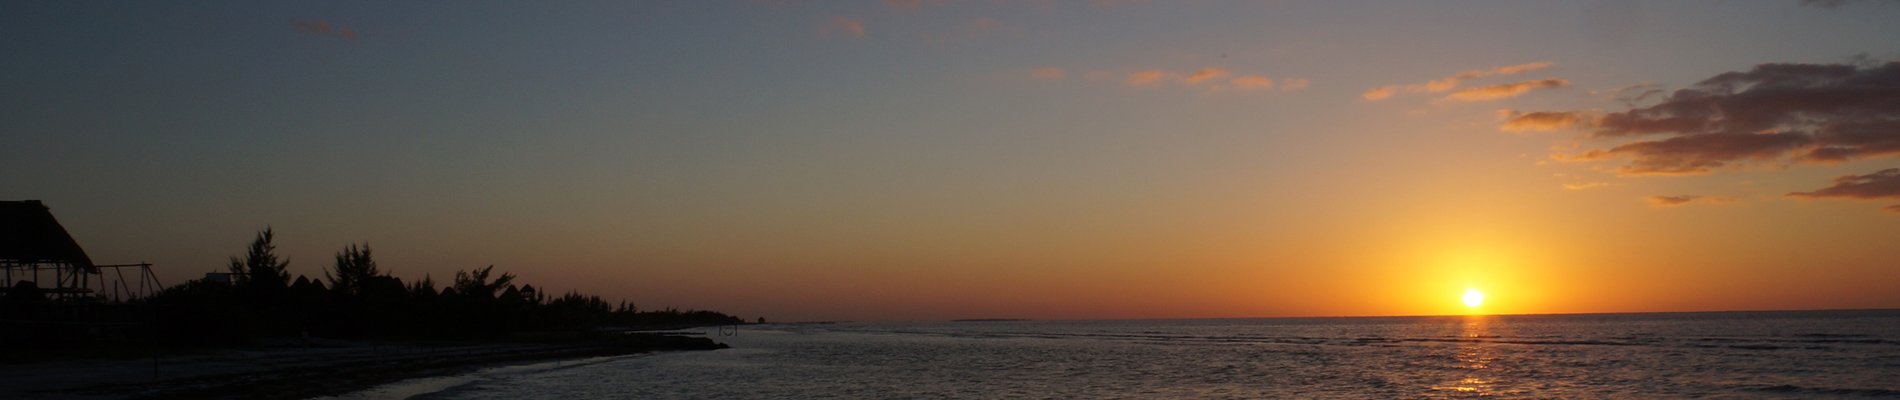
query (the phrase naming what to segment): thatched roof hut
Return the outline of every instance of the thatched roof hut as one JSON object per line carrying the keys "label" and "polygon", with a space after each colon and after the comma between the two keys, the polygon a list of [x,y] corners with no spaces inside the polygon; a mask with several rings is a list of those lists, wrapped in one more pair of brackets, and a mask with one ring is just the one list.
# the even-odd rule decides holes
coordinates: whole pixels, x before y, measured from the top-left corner
{"label": "thatched roof hut", "polygon": [[96,273],[97,269],[85,252],[58,222],[47,207],[37,200],[0,201],[0,266],[19,266],[41,264],[60,264],[89,273]]}

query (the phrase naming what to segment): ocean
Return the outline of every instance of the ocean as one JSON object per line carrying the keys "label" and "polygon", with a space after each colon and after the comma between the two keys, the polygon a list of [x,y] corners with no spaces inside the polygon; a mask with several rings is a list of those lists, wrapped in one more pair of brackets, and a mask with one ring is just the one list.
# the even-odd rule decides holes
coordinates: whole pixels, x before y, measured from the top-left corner
{"label": "ocean", "polygon": [[725,350],[664,353],[544,364],[538,367],[484,372],[442,384],[416,398],[445,399],[1221,399],[1375,399],[1456,398],[1617,399],[1694,398],[1743,399],[1820,398],[1900,398],[1900,310],[1481,316],[1075,321],[1014,321],[747,325],[733,331],[710,328],[698,330],[733,347]]}

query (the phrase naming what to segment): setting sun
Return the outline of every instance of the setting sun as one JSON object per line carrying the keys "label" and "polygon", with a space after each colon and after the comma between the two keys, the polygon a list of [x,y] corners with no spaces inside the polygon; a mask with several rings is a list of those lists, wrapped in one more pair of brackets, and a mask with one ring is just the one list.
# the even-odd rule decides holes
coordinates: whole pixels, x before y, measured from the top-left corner
{"label": "setting sun", "polygon": [[1482,304],[1485,297],[1483,293],[1475,289],[1468,289],[1463,295],[1463,303],[1470,307],[1476,307]]}

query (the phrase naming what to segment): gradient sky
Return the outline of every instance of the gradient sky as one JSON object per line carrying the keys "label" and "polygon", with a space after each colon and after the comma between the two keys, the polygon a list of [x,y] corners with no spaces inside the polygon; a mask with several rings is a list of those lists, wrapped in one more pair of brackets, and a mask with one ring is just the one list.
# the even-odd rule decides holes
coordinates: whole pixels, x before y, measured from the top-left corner
{"label": "gradient sky", "polygon": [[[578,290],[655,307],[710,309],[775,320],[1081,319],[1443,314],[1468,312],[1458,297],[1472,287],[1490,295],[1480,313],[1559,313],[1900,307],[1900,212],[1900,190],[1848,193],[1829,185],[1887,183],[1900,159],[1880,151],[1824,162],[1805,156],[1827,136],[1727,158],[1616,146],[1671,137],[1608,134],[1598,118],[1670,102],[1673,91],[1761,64],[1838,64],[1862,74],[1900,55],[1900,2],[1635,2],[650,1],[591,4],[337,2],[321,4],[227,3],[0,2],[0,200],[42,199],[98,263],[153,262],[167,284],[219,270],[262,228],[272,226],[293,273],[319,277],[340,247],[368,241],[382,267],[407,280],[491,265],[550,291]],[[1900,120],[1900,103],[1866,103],[1875,122]],[[1871,133],[1891,144],[1900,142],[1895,128]]]}

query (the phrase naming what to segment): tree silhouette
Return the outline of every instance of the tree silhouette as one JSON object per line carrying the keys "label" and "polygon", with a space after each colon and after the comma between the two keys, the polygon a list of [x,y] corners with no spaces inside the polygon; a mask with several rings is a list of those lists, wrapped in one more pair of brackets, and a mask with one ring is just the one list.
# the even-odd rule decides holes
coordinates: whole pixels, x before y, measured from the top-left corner
{"label": "tree silhouette", "polygon": [[235,283],[242,285],[252,285],[271,288],[286,288],[290,282],[287,272],[288,260],[281,260],[274,254],[273,235],[272,229],[268,227],[264,230],[259,231],[254,241],[250,244],[247,254],[241,259],[236,256],[231,257],[229,268],[235,279]]}
{"label": "tree silhouette", "polygon": [[487,281],[495,266],[491,265],[487,267],[470,271],[457,271],[453,287],[457,293],[466,296],[471,296],[486,299],[495,299],[496,291],[509,285],[516,277],[509,273],[503,273],[492,282]]}
{"label": "tree silhouette", "polygon": [[331,290],[341,293],[354,295],[363,292],[364,284],[374,277],[381,276],[381,272],[371,257],[371,250],[368,244],[364,243],[360,248],[353,244],[337,254],[334,268],[325,272],[325,276],[331,283]]}

